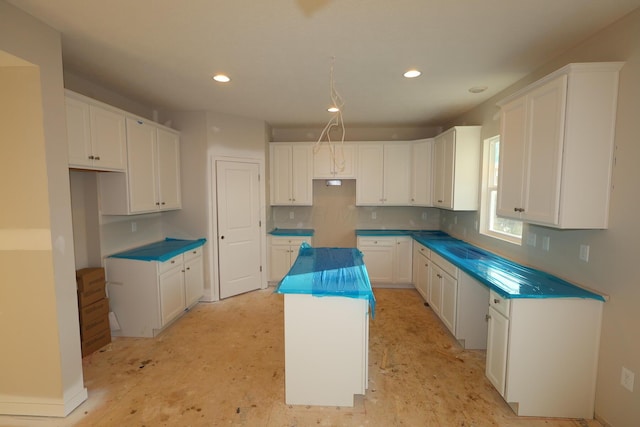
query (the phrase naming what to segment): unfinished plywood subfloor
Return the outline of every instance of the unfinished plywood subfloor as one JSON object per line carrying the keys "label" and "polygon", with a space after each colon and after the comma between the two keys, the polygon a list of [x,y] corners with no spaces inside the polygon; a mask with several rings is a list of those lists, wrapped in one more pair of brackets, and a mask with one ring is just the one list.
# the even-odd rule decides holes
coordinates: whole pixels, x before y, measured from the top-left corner
{"label": "unfinished plywood subfloor", "polygon": [[0,416],[0,426],[247,426],[450,426],[595,427],[600,425],[597,421],[516,417],[484,376],[485,352],[468,351],[461,348],[413,289],[374,289],[377,300],[376,318],[370,322],[369,388],[365,396],[358,396],[353,408],[287,406],[284,401],[283,297],[269,289],[254,292],[215,303],[199,305],[155,339],[118,338],[105,349],[83,359],[85,382],[90,398],[65,419],[33,418]]}

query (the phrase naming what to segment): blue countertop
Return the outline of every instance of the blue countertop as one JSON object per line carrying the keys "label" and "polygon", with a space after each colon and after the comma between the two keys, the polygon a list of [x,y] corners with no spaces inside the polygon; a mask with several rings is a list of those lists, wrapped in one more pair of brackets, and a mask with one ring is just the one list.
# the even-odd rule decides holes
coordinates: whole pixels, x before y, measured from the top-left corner
{"label": "blue countertop", "polygon": [[333,296],[363,299],[369,300],[372,318],[375,310],[375,299],[364,262],[362,253],[357,248],[314,248],[304,242],[300,247],[298,257],[288,273],[278,285],[275,292],[282,294],[308,294],[321,297],[326,296]]}
{"label": "blue countertop", "polygon": [[311,229],[284,229],[276,228],[268,233],[275,236],[290,236],[294,237],[298,236],[302,237],[313,236],[315,230]]}
{"label": "blue countertop", "polygon": [[441,231],[383,230],[356,230],[356,236],[411,236],[417,241],[444,258],[474,278],[506,298],[586,298],[606,301],[603,296],[579,287],[548,273],[529,267],[524,266],[460,240],[452,237]]}
{"label": "blue countertop", "polygon": [[125,251],[110,255],[110,257],[147,261],[155,261],[164,262],[180,254],[204,245],[206,241],[204,238],[196,240],[184,240],[167,238],[167,239],[138,247]]}

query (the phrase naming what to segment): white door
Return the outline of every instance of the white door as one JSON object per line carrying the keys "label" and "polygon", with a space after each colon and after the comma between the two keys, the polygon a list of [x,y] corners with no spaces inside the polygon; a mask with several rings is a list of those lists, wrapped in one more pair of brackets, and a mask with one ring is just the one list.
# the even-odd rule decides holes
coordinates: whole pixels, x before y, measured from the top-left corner
{"label": "white door", "polygon": [[216,161],[218,230],[218,246],[220,293],[221,299],[261,288],[261,253],[260,249],[259,168],[258,163],[250,163],[226,161]]}

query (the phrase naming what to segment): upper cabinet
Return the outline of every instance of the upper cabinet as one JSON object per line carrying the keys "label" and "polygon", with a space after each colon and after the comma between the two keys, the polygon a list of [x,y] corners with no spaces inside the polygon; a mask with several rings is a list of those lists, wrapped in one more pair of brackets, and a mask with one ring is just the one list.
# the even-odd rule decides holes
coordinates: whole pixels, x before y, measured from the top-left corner
{"label": "upper cabinet", "polygon": [[125,171],[127,164],[125,126],[125,116],[123,112],[107,105],[67,90],[65,94],[65,100],[67,124],[69,167],[74,168],[109,171]]}
{"label": "upper cabinet", "polygon": [[128,167],[126,174],[99,174],[100,209],[102,214],[109,215],[126,215],[181,209],[179,134],[172,130],[160,126],[153,122],[133,117],[126,117],[127,139]]}
{"label": "upper cabinet", "polygon": [[411,205],[416,206],[433,206],[432,201],[432,161],[433,139],[428,139],[418,140],[412,142],[412,152],[411,156],[412,160],[411,177]]}
{"label": "upper cabinet", "polygon": [[451,210],[469,211],[478,209],[478,199],[480,172],[480,161],[481,145],[480,136],[481,126],[457,126],[446,131],[434,138],[433,157],[433,206]]}
{"label": "upper cabinet", "polygon": [[623,62],[570,64],[517,92],[498,104],[501,108],[501,132],[497,215],[558,228],[589,229],[607,228],[618,87],[618,74]]}
{"label": "upper cabinet", "polygon": [[330,145],[325,142],[313,147],[313,179],[356,179],[356,146],[352,144],[347,144],[339,142],[335,142]]}
{"label": "upper cabinet", "polygon": [[313,195],[312,190],[313,168],[313,149],[310,143],[270,143],[270,193],[271,205],[296,205],[311,206]]}
{"label": "upper cabinet", "polygon": [[365,143],[358,145],[358,160],[356,184],[356,205],[393,206],[410,206],[411,156],[411,142],[386,142],[384,143]]}

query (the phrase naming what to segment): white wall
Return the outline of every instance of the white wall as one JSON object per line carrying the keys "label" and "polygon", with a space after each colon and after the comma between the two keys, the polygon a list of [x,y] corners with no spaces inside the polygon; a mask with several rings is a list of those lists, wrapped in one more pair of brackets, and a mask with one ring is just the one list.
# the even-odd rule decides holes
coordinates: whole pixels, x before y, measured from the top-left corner
{"label": "white wall", "polygon": [[[616,147],[616,161],[613,172],[613,190],[610,207],[610,224],[608,230],[559,230],[535,226],[525,227],[525,233],[536,233],[538,244],[534,247],[525,245],[521,247],[495,241],[475,232],[476,213],[443,213],[441,228],[461,238],[465,230],[467,240],[521,262],[550,272],[571,281],[609,295],[610,299],[604,305],[596,402],[596,416],[616,427],[634,427],[640,424],[640,343],[639,335],[640,317],[640,288],[637,277],[636,266],[640,236],[638,184],[640,180],[640,146],[639,142],[640,128],[640,9],[542,67],[542,68],[481,106],[448,124],[483,124],[482,137],[488,138],[499,133],[499,120],[493,120],[498,111],[495,102],[531,82],[571,62],[627,61],[620,74],[620,79],[615,143]],[[634,392],[629,392],[620,385],[621,369],[623,365],[636,373],[636,383]],[[590,245],[590,258],[588,264],[578,259],[580,244]],[[544,235],[551,238],[550,252],[544,252],[539,245]],[[452,224],[454,215],[458,217],[457,225]]]}
{"label": "white wall", "polygon": [[[4,343],[0,356],[0,378],[21,377],[20,381],[3,381],[0,387],[0,413],[10,413],[64,416],[86,399],[87,393],[83,383],[79,333],[68,168],[60,34],[19,10],[0,0],[0,49],[34,65],[31,69],[38,73],[35,96],[26,98],[9,96],[3,100],[12,99],[17,103],[29,99],[36,104],[29,111],[31,122],[23,122],[23,132],[32,155],[26,155],[15,146],[2,147],[13,156],[13,167],[24,166],[26,171],[35,166],[32,162],[43,159],[45,164],[36,165],[45,174],[24,175],[24,180],[18,179],[20,170],[15,170],[16,176],[2,180],[4,188],[23,182],[13,193],[26,193],[37,183],[45,186],[45,203],[35,194],[32,203],[37,200],[49,223],[36,226],[47,233],[49,249],[19,249],[5,248],[0,254],[0,259],[32,257],[34,264],[26,267],[23,275],[12,275],[16,265],[4,263],[2,287],[13,292],[11,299],[0,298],[0,313],[4,313],[2,323],[11,326],[13,333],[3,330],[2,336],[15,338],[12,344]],[[34,224],[26,223],[18,227],[13,224],[2,222],[0,226],[3,232],[11,229],[27,242],[32,241]],[[3,203],[4,215],[28,212],[27,206],[22,203]],[[27,336],[30,325],[39,325],[48,335],[40,342],[37,336]],[[26,116],[19,116],[12,119],[11,128]],[[47,372],[41,376],[39,366],[47,366]],[[35,365],[30,358],[36,356],[38,361]],[[39,135],[27,134],[41,129]],[[33,282],[36,271],[38,283]],[[38,343],[37,350],[32,344]]]}

